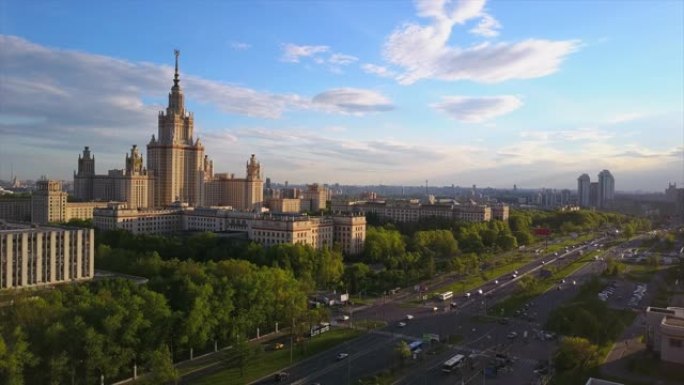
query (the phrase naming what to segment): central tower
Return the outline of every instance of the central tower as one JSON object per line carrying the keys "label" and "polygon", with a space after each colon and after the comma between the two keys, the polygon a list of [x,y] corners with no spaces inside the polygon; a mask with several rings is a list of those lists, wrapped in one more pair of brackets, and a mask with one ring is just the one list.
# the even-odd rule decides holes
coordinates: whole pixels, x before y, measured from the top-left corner
{"label": "central tower", "polygon": [[147,146],[148,161],[147,168],[155,177],[154,200],[154,206],[159,207],[165,206],[176,201],[180,201],[195,206],[203,205],[204,161],[204,148],[198,139],[194,139],[194,122],[193,115],[185,110],[183,93],[180,86],[179,69],[178,62],[180,51],[175,49],[175,70],[172,89],[168,97],[168,106],[165,111],[160,111],[158,118],[158,132],[157,137],[153,136]]}

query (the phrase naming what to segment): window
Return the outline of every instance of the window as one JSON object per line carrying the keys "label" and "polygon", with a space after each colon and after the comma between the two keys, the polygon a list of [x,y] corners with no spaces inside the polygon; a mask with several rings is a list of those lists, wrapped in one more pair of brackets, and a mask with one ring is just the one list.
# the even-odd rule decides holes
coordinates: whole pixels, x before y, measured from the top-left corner
{"label": "window", "polygon": [[679,339],[670,338],[669,340],[670,344],[670,347],[678,348],[682,348],[683,340]]}

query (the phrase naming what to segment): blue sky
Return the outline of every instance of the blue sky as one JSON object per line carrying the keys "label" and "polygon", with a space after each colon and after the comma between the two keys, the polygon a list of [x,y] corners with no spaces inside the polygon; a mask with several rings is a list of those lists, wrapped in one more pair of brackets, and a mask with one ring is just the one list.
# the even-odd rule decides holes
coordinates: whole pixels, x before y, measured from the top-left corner
{"label": "blue sky", "polygon": [[196,129],[218,171],[244,174],[244,162],[255,152],[267,176],[277,182],[420,185],[428,178],[431,185],[576,188],[576,177],[585,172],[594,178],[605,167],[614,173],[617,190],[663,191],[669,181],[684,185],[684,59],[684,3],[680,1],[260,1],[32,2],[0,0],[0,178],[9,179],[10,167],[22,178],[48,177],[69,179],[83,146],[89,145],[96,156],[98,173],[123,166],[124,155],[133,143],[144,147],[156,130],[156,113],[165,105],[172,78],[173,48],[181,49],[181,81],[189,110],[194,112]]}

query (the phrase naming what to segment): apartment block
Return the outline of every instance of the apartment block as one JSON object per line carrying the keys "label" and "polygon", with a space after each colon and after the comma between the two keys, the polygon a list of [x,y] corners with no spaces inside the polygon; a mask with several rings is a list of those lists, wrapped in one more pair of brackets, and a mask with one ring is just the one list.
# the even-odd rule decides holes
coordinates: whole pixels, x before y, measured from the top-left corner
{"label": "apartment block", "polygon": [[33,227],[0,223],[0,289],[21,288],[93,279],[94,271],[94,229],[73,229],[53,227]]}

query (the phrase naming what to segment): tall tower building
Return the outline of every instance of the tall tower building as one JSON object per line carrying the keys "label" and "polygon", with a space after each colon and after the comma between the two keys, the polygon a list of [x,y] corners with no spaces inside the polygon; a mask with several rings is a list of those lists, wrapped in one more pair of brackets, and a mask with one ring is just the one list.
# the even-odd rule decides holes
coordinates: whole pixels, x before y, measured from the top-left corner
{"label": "tall tower building", "polygon": [[199,139],[194,139],[194,120],[193,115],[185,110],[184,101],[184,96],[179,84],[178,59],[180,52],[175,50],[175,73],[166,111],[160,111],[158,118],[158,132],[157,137],[153,136],[147,147],[148,159],[148,170],[155,176],[154,206],[160,207],[165,206],[175,201],[185,202],[193,206],[200,206],[203,202],[205,164],[209,164],[204,155],[204,148]]}
{"label": "tall tower building", "polygon": [[246,165],[246,182],[245,186],[246,190],[246,204],[248,209],[259,209],[263,204],[263,182],[261,174],[260,162],[257,161],[255,155],[253,153]]}
{"label": "tall tower building", "polygon": [[90,200],[94,199],[93,194],[93,178],[95,175],[95,157],[92,155],[88,146],[86,146],[83,151],[83,155],[79,155],[77,171],[74,172],[74,195],[79,199],[86,200]]}
{"label": "tall tower building", "polygon": [[602,170],[598,175],[598,208],[609,208],[614,198],[614,178],[609,170]]}
{"label": "tall tower building", "polygon": [[581,175],[578,179],[578,200],[579,206],[585,208],[590,206],[590,179],[589,175],[585,173]]}
{"label": "tall tower building", "polygon": [[61,182],[53,180],[42,179],[37,182],[37,190],[31,196],[31,200],[32,222],[39,224],[47,224],[53,222],[62,222],[66,220],[67,216],[67,193],[63,191]]}

